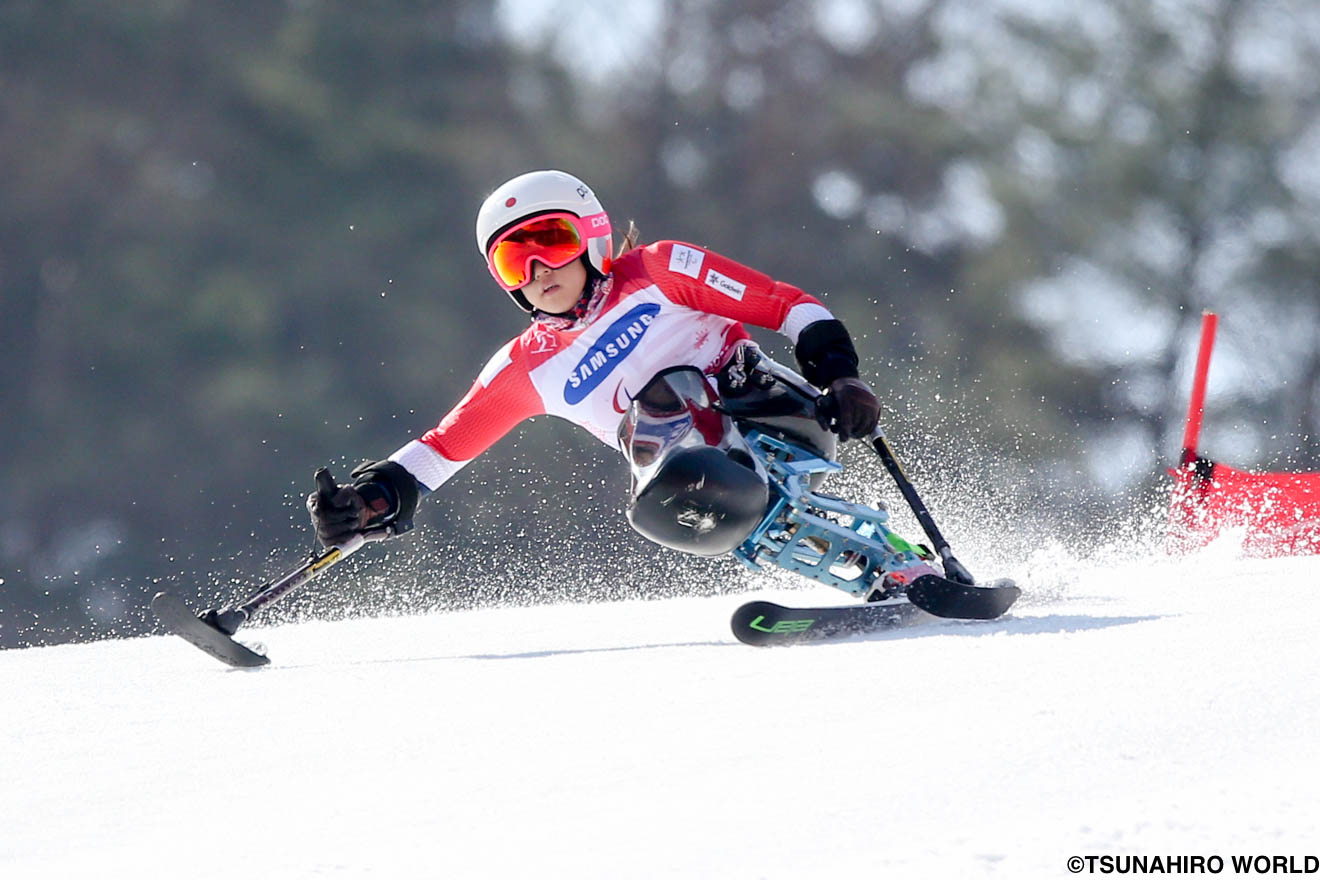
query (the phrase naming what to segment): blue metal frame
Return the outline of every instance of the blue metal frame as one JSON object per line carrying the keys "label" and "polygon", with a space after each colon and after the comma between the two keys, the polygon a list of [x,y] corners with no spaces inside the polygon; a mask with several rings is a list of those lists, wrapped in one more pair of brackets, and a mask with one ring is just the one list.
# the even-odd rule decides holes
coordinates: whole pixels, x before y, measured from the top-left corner
{"label": "blue metal frame", "polygon": [[862,598],[882,598],[884,574],[908,570],[933,571],[917,549],[887,527],[887,511],[816,493],[809,488],[812,475],[842,471],[842,465],[798,446],[751,429],[744,435],[750,449],[768,471],[772,500],[762,521],[732,554],[751,570],[761,570],[765,561]]}

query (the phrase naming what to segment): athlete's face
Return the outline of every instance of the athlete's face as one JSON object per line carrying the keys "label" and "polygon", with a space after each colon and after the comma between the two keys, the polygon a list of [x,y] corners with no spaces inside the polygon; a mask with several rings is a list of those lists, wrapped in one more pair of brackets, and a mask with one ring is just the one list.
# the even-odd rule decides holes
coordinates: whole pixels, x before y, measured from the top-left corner
{"label": "athlete's face", "polygon": [[520,289],[522,294],[535,309],[554,314],[566,312],[575,306],[583,293],[587,282],[587,271],[582,259],[577,259],[559,269],[550,269],[537,260],[533,262],[532,282]]}

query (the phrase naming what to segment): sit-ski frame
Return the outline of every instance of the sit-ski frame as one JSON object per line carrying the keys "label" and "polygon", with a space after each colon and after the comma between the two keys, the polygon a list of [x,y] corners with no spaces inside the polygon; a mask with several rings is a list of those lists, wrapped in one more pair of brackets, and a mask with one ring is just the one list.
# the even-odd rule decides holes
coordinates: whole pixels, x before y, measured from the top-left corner
{"label": "sit-ski frame", "polygon": [[[913,576],[935,571],[926,562],[935,557],[928,550],[914,546],[887,527],[888,511],[813,492],[809,481],[814,474],[841,472],[841,464],[756,430],[748,430],[744,438],[767,470],[773,497],[764,519],[732,554],[752,570],[762,570],[762,560],[871,601],[884,595],[883,576],[910,570]],[[848,523],[827,518],[829,514],[848,519]]]}

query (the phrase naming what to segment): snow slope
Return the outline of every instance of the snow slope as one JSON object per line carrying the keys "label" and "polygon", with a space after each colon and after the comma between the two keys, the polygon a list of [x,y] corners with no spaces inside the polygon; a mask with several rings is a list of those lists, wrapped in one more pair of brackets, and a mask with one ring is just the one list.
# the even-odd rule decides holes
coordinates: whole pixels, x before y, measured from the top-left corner
{"label": "snow slope", "polygon": [[[1319,684],[1314,631],[1320,616],[1320,557],[1249,561],[1220,546],[1187,561],[1098,563],[1054,584],[1035,584],[1009,619],[983,624],[941,624],[836,644],[755,650],[732,641],[726,619],[745,596],[480,611],[251,630],[273,656],[272,668],[230,671],[179,640],[160,637],[0,652],[0,878],[598,877],[1063,877],[1071,855],[1211,856],[1320,854]],[[837,594],[809,590],[765,595],[804,603]]]}

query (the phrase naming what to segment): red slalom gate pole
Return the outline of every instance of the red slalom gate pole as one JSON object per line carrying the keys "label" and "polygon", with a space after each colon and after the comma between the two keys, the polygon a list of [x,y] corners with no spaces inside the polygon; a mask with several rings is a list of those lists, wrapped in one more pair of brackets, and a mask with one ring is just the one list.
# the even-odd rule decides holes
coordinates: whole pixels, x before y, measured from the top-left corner
{"label": "red slalom gate pole", "polygon": [[1181,464],[1185,467],[1195,462],[1204,412],[1204,403],[1209,365],[1217,326],[1218,317],[1214,312],[1204,311],[1202,317],[1201,334],[1192,390],[1183,440]]}

